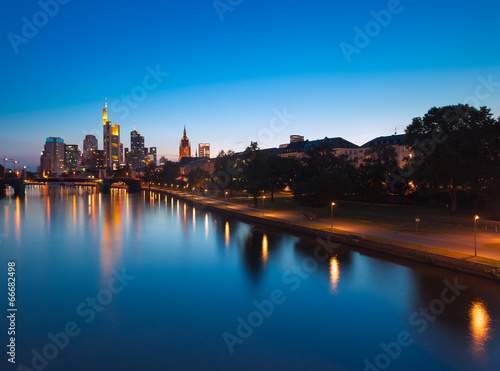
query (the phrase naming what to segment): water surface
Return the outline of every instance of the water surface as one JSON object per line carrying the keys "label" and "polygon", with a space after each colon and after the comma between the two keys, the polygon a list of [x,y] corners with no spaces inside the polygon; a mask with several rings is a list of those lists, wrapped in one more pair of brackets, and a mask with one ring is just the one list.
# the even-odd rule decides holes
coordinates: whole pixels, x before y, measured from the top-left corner
{"label": "water surface", "polygon": [[[109,195],[95,194],[93,188],[36,186],[28,189],[25,199],[10,197],[0,200],[0,255],[6,281],[7,261],[16,261],[17,305],[16,361],[29,369],[64,370],[332,370],[500,370],[500,285],[489,281],[403,260],[357,250],[348,246],[332,246],[330,257],[320,241],[237,221],[190,206],[172,197],[146,192],[130,195],[123,190],[115,190]],[[4,289],[4,311],[7,307],[7,293]],[[4,360],[8,369],[16,369]],[[4,329],[4,343],[9,339]]]}

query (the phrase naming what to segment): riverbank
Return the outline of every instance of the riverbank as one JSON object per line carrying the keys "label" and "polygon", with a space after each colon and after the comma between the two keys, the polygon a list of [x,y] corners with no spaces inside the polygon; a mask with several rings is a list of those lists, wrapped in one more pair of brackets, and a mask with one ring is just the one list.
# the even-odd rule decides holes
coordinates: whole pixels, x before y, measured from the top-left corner
{"label": "riverbank", "polygon": [[[500,282],[500,259],[497,252],[489,252],[479,256],[464,253],[460,247],[463,240],[460,236],[456,238],[455,244],[452,240],[438,240],[433,243],[420,244],[424,241],[430,241],[429,237],[417,238],[407,238],[413,236],[403,236],[399,239],[394,239],[394,233],[381,233],[376,234],[357,233],[337,227],[333,228],[321,221],[298,220],[291,215],[256,209],[226,202],[221,200],[198,196],[182,192],[157,188],[144,189],[170,195],[179,198],[195,207],[212,211],[253,223],[260,224],[283,230],[290,233],[325,239],[329,239],[334,242],[345,244],[361,249],[382,253],[415,261],[459,272],[465,273]],[[443,244],[448,244],[446,249],[438,246]],[[419,243],[408,242],[414,240]]]}

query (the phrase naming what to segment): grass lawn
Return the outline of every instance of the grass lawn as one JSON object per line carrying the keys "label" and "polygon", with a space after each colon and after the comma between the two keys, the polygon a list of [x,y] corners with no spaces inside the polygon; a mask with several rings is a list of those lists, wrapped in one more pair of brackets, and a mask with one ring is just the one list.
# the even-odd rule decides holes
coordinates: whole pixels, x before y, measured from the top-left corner
{"label": "grass lawn", "polygon": [[[419,233],[423,235],[471,233],[473,229],[473,213],[469,212],[458,212],[451,217],[446,209],[416,206],[367,203],[342,201],[337,201],[332,212],[334,220],[344,223],[354,224],[371,228],[383,229],[394,232],[416,232],[416,216],[420,218],[419,227]],[[310,207],[301,206],[292,198],[291,194],[280,193],[275,195],[273,204],[271,203],[270,194],[266,194],[266,198],[259,197],[258,202],[258,209],[263,208],[270,211],[284,212],[299,216],[313,211]],[[253,207],[253,198],[244,196],[228,196],[225,201]],[[315,208],[317,218],[325,220],[331,220],[330,207]],[[500,223],[478,220],[478,231],[484,230],[484,226],[488,224],[488,232],[494,232],[496,225],[500,231]]]}

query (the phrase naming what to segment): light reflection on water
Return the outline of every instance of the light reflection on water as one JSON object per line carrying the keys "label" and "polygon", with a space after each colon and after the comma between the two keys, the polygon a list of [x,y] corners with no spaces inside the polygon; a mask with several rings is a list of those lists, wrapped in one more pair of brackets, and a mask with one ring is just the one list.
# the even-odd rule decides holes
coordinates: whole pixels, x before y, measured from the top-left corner
{"label": "light reflection on water", "polygon": [[[64,352],[66,368],[48,367],[55,370],[95,370],[87,355],[94,354],[103,369],[135,370],[164,368],[167,363],[174,369],[364,369],[364,358],[372,360],[382,351],[379,344],[393,340],[400,331],[408,331],[416,343],[404,348],[390,369],[418,370],[425,369],[465,369],[498,370],[500,292],[496,283],[461,275],[460,282],[470,287],[420,334],[408,322],[409,316],[439,297],[445,278],[452,282],[456,273],[342,247],[308,272],[303,264],[313,258],[318,241],[244,223],[190,206],[174,198],[146,192],[132,196],[122,189],[103,195],[90,190],[40,187],[28,190],[26,198],[0,200],[3,207],[0,234],[7,235],[7,245],[17,248],[0,250],[2,262],[15,258],[25,275],[20,277],[19,290],[24,293],[25,328],[19,359],[30,359],[30,350],[46,342],[46,334],[59,332],[68,320],[77,320],[75,306],[107,285],[113,271],[124,267],[138,278],[99,315],[97,322],[82,328],[82,334]],[[245,319],[255,310],[254,302],[268,300],[274,289],[282,290],[286,298],[251,336],[238,345],[234,354],[229,353],[222,339],[223,332],[237,333],[238,317]],[[134,369],[127,365],[137,363],[138,352],[143,356],[143,364]],[[10,238],[9,227],[15,231]]]}
{"label": "light reflection on water", "polygon": [[265,266],[266,262],[267,264],[268,256],[268,242],[267,235],[265,234],[263,235],[262,244],[262,260]]}
{"label": "light reflection on water", "polygon": [[491,319],[486,307],[486,304],[481,301],[473,301],[470,306],[469,312],[470,322],[471,344],[472,353],[479,358],[483,359],[487,356],[486,349],[487,343],[490,338],[491,329],[490,325]]}
{"label": "light reflection on water", "polygon": [[332,256],[330,260],[330,278],[331,288],[332,292],[336,292],[340,278],[340,275],[339,264],[336,256]]}

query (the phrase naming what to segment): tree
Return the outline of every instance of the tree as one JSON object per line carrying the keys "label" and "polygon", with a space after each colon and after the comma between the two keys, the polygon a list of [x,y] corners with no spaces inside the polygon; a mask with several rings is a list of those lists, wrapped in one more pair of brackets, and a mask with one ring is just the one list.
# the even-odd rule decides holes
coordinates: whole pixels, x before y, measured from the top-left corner
{"label": "tree", "polygon": [[176,183],[180,175],[180,167],[178,163],[175,163],[171,161],[166,161],[159,173],[159,177],[161,182],[165,184],[172,184]]}
{"label": "tree", "polygon": [[143,181],[148,183],[155,182],[158,180],[156,174],[156,165],[152,163],[148,163],[144,168],[143,170],[144,174],[142,178]]}
{"label": "tree", "polygon": [[250,146],[246,148],[241,157],[241,167],[242,171],[241,176],[242,187],[253,197],[255,209],[257,206],[257,198],[260,196],[261,192],[269,188],[269,175],[268,154],[260,150],[256,142],[251,142]]}
{"label": "tree", "polygon": [[221,191],[227,189],[233,191],[238,189],[241,173],[241,169],[238,157],[231,149],[227,153],[221,150],[214,162],[214,170],[212,174],[212,181],[209,186]]}
{"label": "tree", "polygon": [[443,190],[447,191],[451,200],[451,209],[454,213],[457,209],[457,190],[473,190],[477,191],[485,186],[485,179],[490,179],[489,169],[498,159],[500,151],[498,143],[500,135],[500,123],[493,118],[489,108],[483,107],[477,109],[467,105],[459,104],[439,108],[433,107],[422,117],[416,117],[407,128],[405,142],[411,146],[413,155],[410,161],[410,168],[408,172],[416,186],[421,191],[435,192]]}
{"label": "tree", "polygon": [[299,160],[293,157],[283,157],[273,154],[268,156],[268,183],[266,188],[271,194],[271,202],[274,202],[274,192],[284,189],[284,188],[293,184],[301,164]]}
{"label": "tree", "polygon": [[388,192],[388,188],[386,182],[386,173],[395,173],[398,169],[397,151],[393,147],[384,143],[378,143],[373,146],[365,153],[366,157],[359,167],[358,172],[357,193],[368,196],[372,198],[378,195],[386,195]]}
{"label": "tree", "polygon": [[311,206],[313,210],[318,207],[327,205],[334,200],[342,199],[352,188],[353,183],[352,180],[356,172],[354,165],[350,162],[347,156],[343,155],[337,156],[327,144],[322,144],[307,152],[307,156],[303,160],[303,165],[300,169],[295,183],[292,188],[295,199],[301,204]]}
{"label": "tree", "polygon": [[188,182],[190,187],[196,188],[201,190],[201,188],[205,186],[208,182],[210,178],[210,173],[205,170],[198,168],[196,168],[189,172],[187,176]]}

